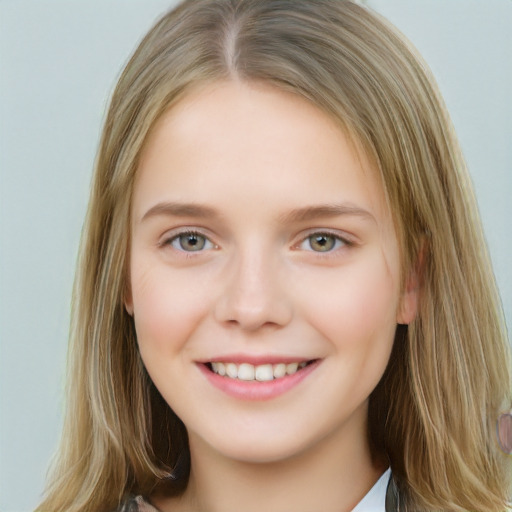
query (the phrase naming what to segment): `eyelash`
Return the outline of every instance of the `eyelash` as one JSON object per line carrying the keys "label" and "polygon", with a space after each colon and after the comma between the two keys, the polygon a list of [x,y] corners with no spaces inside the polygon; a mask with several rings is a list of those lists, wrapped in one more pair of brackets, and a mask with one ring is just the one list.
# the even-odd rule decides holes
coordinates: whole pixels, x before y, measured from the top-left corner
{"label": "eyelash", "polygon": [[[173,249],[187,257],[193,257],[195,253],[201,253],[205,251],[217,248],[217,246],[211,241],[209,237],[197,230],[185,230],[171,234],[159,243],[159,247],[166,247],[171,246]],[[327,231],[312,231],[302,238],[298,243],[293,246],[293,249],[301,249],[303,244],[309,242],[310,248],[302,250],[314,253],[320,257],[327,257],[331,256],[340,249],[352,247],[356,244],[346,237],[343,237],[335,233]],[[182,247],[174,247],[175,242],[181,245],[179,241],[181,237],[197,237],[204,240],[205,245],[209,245],[209,247],[202,247],[195,251],[188,251]],[[325,251],[315,251],[311,246],[311,241],[314,237],[321,237],[334,239],[334,246]]]}
{"label": "eyelash", "polygon": [[188,251],[182,248],[184,247],[179,248],[174,246],[174,241],[181,245],[179,241],[183,237],[195,237],[203,239],[205,241],[205,245],[210,243],[211,247],[207,247],[207,249],[210,249],[218,247],[209,239],[209,237],[198,231],[194,230],[185,230],[173,234],[165,238],[159,245],[162,247],[171,246],[177,251],[183,253],[188,257],[191,257],[195,252],[199,253],[205,251],[204,246],[197,250]]}
{"label": "eyelash", "polygon": [[[309,242],[310,249],[304,249],[304,250],[312,252],[321,257],[326,257],[333,256],[333,252],[334,253],[341,249],[351,247],[355,245],[353,241],[350,240],[346,237],[340,236],[339,234],[328,231],[314,231],[309,233],[306,237],[302,238],[300,242],[293,247],[301,248],[303,244]],[[311,246],[311,241],[314,237],[318,238],[322,237],[327,238],[334,239],[334,246],[326,251],[315,251]]]}

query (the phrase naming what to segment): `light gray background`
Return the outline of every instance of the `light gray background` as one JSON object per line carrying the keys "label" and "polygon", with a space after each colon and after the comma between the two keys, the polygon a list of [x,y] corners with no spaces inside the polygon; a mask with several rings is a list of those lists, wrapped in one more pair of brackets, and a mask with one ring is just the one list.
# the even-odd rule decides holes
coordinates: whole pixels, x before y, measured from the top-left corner
{"label": "light gray background", "polygon": [[[92,166],[107,101],[123,63],[152,22],[174,2],[170,0],[114,0],[94,1],[0,0],[0,407],[0,508],[1,512],[30,511],[39,500],[47,463],[57,443],[61,421],[70,294],[81,224],[85,210]],[[510,227],[512,212],[512,0],[370,0],[366,2],[393,21],[416,45],[435,73],[457,129],[473,177],[509,325],[512,325],[512,231]]]}

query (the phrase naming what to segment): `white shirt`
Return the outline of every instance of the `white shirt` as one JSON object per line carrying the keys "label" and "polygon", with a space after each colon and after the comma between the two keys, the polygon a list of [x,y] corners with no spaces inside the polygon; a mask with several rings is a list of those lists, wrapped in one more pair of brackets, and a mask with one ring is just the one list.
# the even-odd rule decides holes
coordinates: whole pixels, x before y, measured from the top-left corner
{"label": "white shirt", "polygon": [[[387,487],[391,473],[390,467],[379,479],[370,490],[367,494],[351,512],[385,512],[385,503]],[[142,496],[138,496],[131,501],[135,503],[137,512],[159,512],[158,510],[144,500]],[[133,509],[129,507],[130,503],[126,503],[118,512],[126,512]]]}
{"label": "white shirt", "polygon": [[356,506],[351,512],[385,512],[385,503],[387,487],[391,474],[391,469],[388,468],[365,496]]}

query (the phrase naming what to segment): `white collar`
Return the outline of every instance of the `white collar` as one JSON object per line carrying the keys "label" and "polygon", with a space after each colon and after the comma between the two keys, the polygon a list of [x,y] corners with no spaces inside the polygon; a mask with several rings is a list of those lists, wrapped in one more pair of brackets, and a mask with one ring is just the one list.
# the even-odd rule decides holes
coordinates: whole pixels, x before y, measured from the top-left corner
{"label": "white collar", "polygon": [[391,469],[388,468],[365,496],[356,506],[351,512],[385,512],[385,504],[387,487],[391,473]]}
{"label": "white collar", "polygon": [[[387,487],[391,473],[391,469],[388,468],[365,496],[356,506],[351,512],[385,512],[385,504]],[[140,512],[157,512],[159,511],[143,499],[141,495],[134,499],[138,506],[137,510]],[[124,507],[121,512],[125,511]]]}

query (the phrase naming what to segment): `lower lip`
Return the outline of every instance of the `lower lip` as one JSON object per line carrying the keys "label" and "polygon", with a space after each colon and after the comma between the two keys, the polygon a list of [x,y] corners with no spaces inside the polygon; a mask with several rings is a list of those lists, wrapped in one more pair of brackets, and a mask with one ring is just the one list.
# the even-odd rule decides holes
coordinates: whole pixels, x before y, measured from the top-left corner
{"label": "lower lip", "polygon": [[206,364],[197,364],[200,370],[212,385],[229,395],[238,399],[258,401],[269,400],[287,392],[296,386],[312,373],[319,365],[322,360],[316,360],[295,373],[287,376],[269,381],[245,381],[218,375],[209,369]]}

